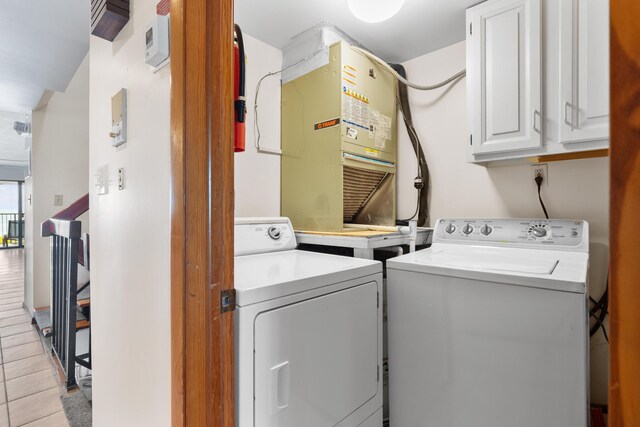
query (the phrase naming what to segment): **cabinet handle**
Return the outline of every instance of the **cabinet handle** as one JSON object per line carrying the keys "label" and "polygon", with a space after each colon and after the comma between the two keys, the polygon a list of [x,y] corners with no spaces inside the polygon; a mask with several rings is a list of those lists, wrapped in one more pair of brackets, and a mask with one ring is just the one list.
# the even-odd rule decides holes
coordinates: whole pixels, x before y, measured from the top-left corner
{"label": "cabinet handle", "polygon": [[537,119],[538,117],[541,118],[541,114],[538,110],[534,110],[533,115],[533,130],[538,133],[541,133],[541,131],[539,126],[537,126]]}
{"label": "cabinet handle", "polygon": [[[572,131],[574,129],[573,120],[573,109],[574,111],[572,104],[568,102],[565,102],[564,109],[564,122],[571,127]],[[571,120],[568,119],[567,108],[569,108],[571,112]]]}

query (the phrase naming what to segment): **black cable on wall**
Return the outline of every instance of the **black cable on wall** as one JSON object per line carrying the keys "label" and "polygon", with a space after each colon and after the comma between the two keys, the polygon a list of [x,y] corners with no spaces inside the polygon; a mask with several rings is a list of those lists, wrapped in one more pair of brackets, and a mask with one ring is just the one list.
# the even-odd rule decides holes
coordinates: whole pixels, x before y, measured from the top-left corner
{"label": "black cable on wall", "polygon": [[[417,226],[429,226],[429,205],[430,187],[429,170],[424,152],[422,148],[418,135],[413,124],[408,94],[408,89],[406,85],[399,81],[398,84],[398,107],[402,113],[405,125],[416,156],[418,161],[418,174],[414,181],[414,186],[418,192],[416,210],[413,217],[399,221],[406,221],[411,220],[417,217]],[[406,71],[401,64],[388,64],[406,80]]]}

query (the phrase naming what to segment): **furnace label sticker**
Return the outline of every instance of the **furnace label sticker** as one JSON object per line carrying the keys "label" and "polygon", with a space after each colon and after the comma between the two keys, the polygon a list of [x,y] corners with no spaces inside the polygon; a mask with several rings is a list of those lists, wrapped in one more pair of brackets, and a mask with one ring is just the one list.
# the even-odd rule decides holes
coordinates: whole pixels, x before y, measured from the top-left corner
{"label": "furnace label sticker", "polygon": [[355,68],[352,67],[344,64],[343,68],[342,77],[343,81],[350,89],[354,89],[357,84],[356,82],[357,76]]}
{"label": "furnace label sticker", "polygon": [[369,107],[364,97],[361,96],[344,87],[343,89],[342,104],[342,111],[343,121],[356,127],[365,130],[369,130]]}
{"label": "furnace label sticker", "polygon": [[374,149],[366,148],[365,147],[365,151],[367,155],[374,157],[379,157],[379,151]]}
{"label": "furnace label sticker", "polygon": [[336,126],[340,124],[340,118],[336,118],[329,120],[325,121],[314,124],[314,130],[319,130],[327,128]]}
{"label": "furnace label sticker", "polygon": [[392,122],[391,118],[373,109],[369,109],[369,137],[374,140],[374,144],[377,148],[384,149],[386,146],[387,141],[390,141],[392,136],[391,131]]}

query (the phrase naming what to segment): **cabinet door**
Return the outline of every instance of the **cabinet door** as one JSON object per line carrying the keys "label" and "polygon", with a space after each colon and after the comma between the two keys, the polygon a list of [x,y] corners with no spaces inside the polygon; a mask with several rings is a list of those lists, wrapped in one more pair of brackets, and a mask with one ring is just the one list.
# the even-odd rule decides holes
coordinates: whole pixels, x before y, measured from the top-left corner
{"label": "cabinet door", "polygon": [[467,11],[467,59],[468,111],[471,130],[470,141],[472,155],[536,148],[541,146],[542,138],[541,134],[542,118],[540,107],[541,103],[541,29],[540,0],[497,0],[484,3]]}
{"label": "cabinet door", "polygon": [[561,111],[560,128],[561,142],[572,142],[605,139],[609,138],[609,0],[560,0],[560,53]]}

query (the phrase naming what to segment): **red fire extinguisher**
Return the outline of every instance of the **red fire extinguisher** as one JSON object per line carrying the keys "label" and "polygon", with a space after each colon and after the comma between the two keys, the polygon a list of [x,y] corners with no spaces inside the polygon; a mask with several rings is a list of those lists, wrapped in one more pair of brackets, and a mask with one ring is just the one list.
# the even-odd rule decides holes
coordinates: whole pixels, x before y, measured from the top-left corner
{"label": "red fire extinguisher", "polygon": [[246,111],[245,88],[245,55],[243,39],[241,30],[239,26],[235,23],[234,52],[235,57],[234,72],[235,87],[234,96],[235,121],[234,138],[234,152],[245,152],[245,127]]}

